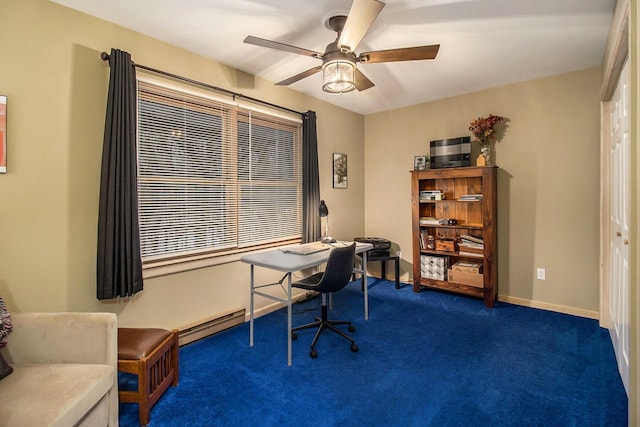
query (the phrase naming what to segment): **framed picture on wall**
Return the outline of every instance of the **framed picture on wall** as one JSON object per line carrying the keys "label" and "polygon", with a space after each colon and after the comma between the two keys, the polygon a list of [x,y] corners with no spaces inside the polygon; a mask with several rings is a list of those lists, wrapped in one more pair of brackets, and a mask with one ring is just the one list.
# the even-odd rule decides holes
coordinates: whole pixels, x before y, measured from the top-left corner
{"label": "framed picture on wall", "polygon": [[333,153],[333,188],[337,188],[346,189],[348,185],[347,155],[345,154]]}
{"label": "framed picture on wall", "polygon": [[0,95],[0,173],[7,173],[7,159],[6,157],[7,145],[7,97]]}

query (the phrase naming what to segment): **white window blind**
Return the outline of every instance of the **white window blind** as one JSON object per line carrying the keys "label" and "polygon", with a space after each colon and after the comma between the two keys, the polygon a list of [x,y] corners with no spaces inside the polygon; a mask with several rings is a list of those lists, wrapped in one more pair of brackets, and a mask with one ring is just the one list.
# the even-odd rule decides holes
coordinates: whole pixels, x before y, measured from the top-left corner
{"label": "white window blind", "polygon": [[186,257],[210,253],[217,256],[238,249],[301,238],[301,124],[278,116],[253,111],[178,90],[138,81],[138,179],[141,249],[143,261]]}

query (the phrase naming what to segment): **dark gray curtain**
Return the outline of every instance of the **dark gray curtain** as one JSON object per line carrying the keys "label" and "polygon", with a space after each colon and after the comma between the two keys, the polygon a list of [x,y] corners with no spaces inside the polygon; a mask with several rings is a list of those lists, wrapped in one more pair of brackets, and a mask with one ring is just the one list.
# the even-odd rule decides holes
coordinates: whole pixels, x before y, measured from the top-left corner
{"label": "dark gray curtain", "polygon": [[302,194],[303,200],[303,219],[302,242],[310,242],[319,240],[321,236],[321,221],[318,211],[320,198],[318,156],[316,124],[316,113],[313,111],[307,111],[303,116],[303,145],[302,149],[303,161],[302,170],[303,177]]}
{"label": "dark gray curtain", "polygon": [[136,124],[136,84],[135,67],[128,53],[112,48],[109,59],[110,76],[102,158],[98,227],[97,270],[97,298],[101,300],[130,296],[143,289],[142,270],[138,217],[137,185]]}

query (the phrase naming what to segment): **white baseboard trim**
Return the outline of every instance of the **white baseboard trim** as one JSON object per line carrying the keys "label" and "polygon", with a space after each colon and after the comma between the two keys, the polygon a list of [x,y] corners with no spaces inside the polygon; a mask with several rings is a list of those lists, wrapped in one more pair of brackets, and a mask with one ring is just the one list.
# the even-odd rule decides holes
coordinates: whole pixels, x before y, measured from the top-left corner
{"label": "white baseboard trim", "polygon": [[246,310],[243,308],[236,308],[236,309],[209,317],[179,328],[179,345],[180,347],[201,339],[215,334],[223,330],[242,324],[243,319],[246,318]]}
{"label": "white baseboard trim", "polygon": [[[537,301],[504,295],[498,295],[498,301],[504,302],[522,306],[557,312],[592,319],[599,320],[599,312],[590,310],[581,309],[573,307]],[[275,302],[254,311],[254,317],[257,318],[275,311],[285,306],[285,304],[277,302]],[[292,298],[292,303],[296,303],[298,301],[307,297],[306,293],[303,292],[297,295]],[[245,316],[245,322],[250,321],[250,314],[248,310]]]}
{"label": "white baseboard trim", "polygon": [[588,318],[599,320],[599,312],[595,311],[560,305],[521,298],[503,295],[499,295],[497,300],[504,302],[528,307],[541,309]]}

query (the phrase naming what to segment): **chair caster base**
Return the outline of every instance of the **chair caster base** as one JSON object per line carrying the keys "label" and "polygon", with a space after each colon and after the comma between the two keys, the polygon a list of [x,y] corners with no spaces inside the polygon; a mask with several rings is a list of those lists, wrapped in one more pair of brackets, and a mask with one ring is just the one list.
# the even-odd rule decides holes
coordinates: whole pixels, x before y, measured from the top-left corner
{"label": "chair caster base", "polygon": [[313,349],[310,352],[310,357],[315,359],[316,358],[318,357],[318,353],[317,350]]}
{"label": "chair caster base", "polygon": [[351,325],[349,325],[348,330],[348,331],[353,333],[353,332],[357,331],[356,330],[355,326]]}
{"label": "chair caster base", "polygon": [[354,343],[353,342],[350,348],[352,352],[357,352],[359,350],[358,346]]}

